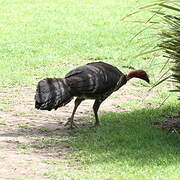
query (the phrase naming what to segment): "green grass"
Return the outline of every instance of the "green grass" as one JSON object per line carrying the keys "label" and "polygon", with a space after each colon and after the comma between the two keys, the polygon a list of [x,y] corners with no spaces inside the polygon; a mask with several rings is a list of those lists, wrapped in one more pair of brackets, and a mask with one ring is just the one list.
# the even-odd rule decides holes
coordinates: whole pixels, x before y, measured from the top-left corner
{"label": "green grass", "polygon": [[[149,39],[129,41],[143,26],[138,24],[120,20],[127,14],[143,2],[130,0],[124,2],[113,0],[107,0],[95,2],[91,0],[80,1],[70,0],[69,1],[63,0],[59,1],[55,0],[8,0],[0,2],[0,16],[1,22],[0,29],[1,33],[0,50],[0,85],[6,85],[23,84],[27,85],[36,84],[39,79],[49,76],[54,77],[59,77],[64,75],[67,71],[76,66],[92,61],[97,61],[102,60],[113,64],[119,67],[123,65],[131,65],[140,68],[148,69],[147,61],[142,61],[140,57],[136,59],[133,57],[141,52],[139,46],[148,41]],[[148,31],[144,33],[147,36],[152,33]],[[130,18],[129,21],[136,20],[136,18]],[[149,58],[148,54],[145,58]]]}
{"label": "green grass", "polygon": [[[8,111],[10,103],[19,102],[16,98],[9,96],[14,86],[21,89],[25,85],[30,86],[37,83],[42,78],[47,77],[61,77],[69,70],[78,65],[81,65],[91,61],[104,61],[112,64],[118,67],[124,72],[128,72],[127,68],[122,68],[123,65],[127,66],[129,65],[139,68],[145,69],[150,75],[151,81],[154,82],[159,78],[161,69],[164,62],[161,54],[156,54],[155,59],[149,53],[142,57],[133,57],[145,50],[147,46],[152,45],[150,36],[154,33],[150,30],[143,32],[140,37],[131,41],[131,38],[144,28],[144,25],[130,22],[134,20],[144,20],[149,18],[149,14],[144,12],[128,19],[125,21],[120,20],[139,6],[153,1],[151,0],[142,1],[128,0],[123,1],[111,0],[38,0],[0,0],[0,17],[1,21],[0,28],[1,33],[0,42],[0,86],[7,86],[12,88],[8,88],[7,97],[2,94],[0,99],[3,103],[0,106],[0,110]],[[68,137],[62,137],[62,135],[48,133],[48,128],[41,128],[40,131],[48,134],[46,138],[36,137],[34,141],[30,145],[26,144],[18,144],[17,147],[25,152],[30,148],[42,149],[45,148],[53,148],[62,144],[67,144],[73,151],[66,154],[68,160],[63,164],[59,164],[54,161],[48,163],[56,164],[56,167],[45,172],[45,176],[60,180],[65,179],[90,180],[94,179],[101,180],[103,179],[108,180],[167,180],[171,179],[176,180],[180,179],[179,171],[180,167],[180,138],[178,134],[169,134],[165,131],[161,131],[156,127],[152,126],[152,122],[165,120],[165,116],[170,115],[175,115],[178,113],[179,105],[176,100],[176,94],[173,94],[162,106],[162,103],[169,94],[166,88],[171,89],[170,83],[167,83],[149,93],[155,93],[154,98],[148,99],[135,99],[123,104],[119,103],[117,106],[127,108],[131,112],[121,113],[114,113],[110,112],[101,116],[102,127],[95,129],[78,129],[73,131],[74,136]],[[155,108],[150,108],[142,109],[141,103],[151,103]],[[28,124],[18,124],[19,128],[26,129]],[[139,81],[132,81],[135,86],[143,86]],[[137,94],[137,91],[127,89],[128,93]],[[17,115],[21,116],[25,114],[17,111]],[[2,121],[0,124],[3,125],[7,123]],[[12,94],[19,94],[18,90]],[[7,91],[7,88],[4,87],[3,91]]]}
{"label": "green grass", "polygon": [[143,109],[137,110],[127,113],[109,113],[102,116],[101,117],[102,126],[100,128],[79,130],[75,130],[75,136],[69,140],[69,144],[75,151],[69,155],[76,161],[70,163],[79,164],[74,167],[79,167],[79,169],[73,168],[70,166],[64,167],[60,166],[54,169],[47,171],[45,175],[56,179],[60,179],[63,177],[80,180],[85,179],[91,180],[92,179],[132,180],[141,179],[153,180],[166,179],[174,179],[178,180],[180,177],[179,171],[180,165],[180,154],[179,150],[180,146],[180,136],[169,134],[165,131],[162,131],[155,127],[151,124],[156,121],[162,121],[167,113],[171,112],[171,115],[176,115],[178,104],[173,106],[167,106],[160,109]]}

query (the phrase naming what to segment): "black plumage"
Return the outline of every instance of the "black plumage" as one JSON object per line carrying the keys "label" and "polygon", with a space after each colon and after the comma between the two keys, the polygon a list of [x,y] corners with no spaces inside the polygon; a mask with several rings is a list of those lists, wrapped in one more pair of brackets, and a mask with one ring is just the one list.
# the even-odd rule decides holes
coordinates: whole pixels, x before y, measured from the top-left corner
{"label": "black plumage", "polygon": [[65,105],[72,100],[73,97],[69,91],[70,89],[66,83],[65,79],[57,78],[47,78],[40,81],[39,82],[37,86],[35,98],[36,102],[35,103],[35,108],[43,110],[50,110],[54,109],[56,110],[57,108]]}
{"label": "black plumage", "polygon": [[115,91],[125,84],[128,80],[127,75],[125,75],[115,67],[109,64],[102,62],[94,62],[78,67],[66,74],[65,78],[48,78],[42,80],[38,83],[35,98],[35,108],[43,110],[48,110],[57,109],[57,108],[65,105],[73,99],[73,97],[77,97],[75,101],[75,104],[73,112],[71,116],[66,124],[70,123],[71,127],[75,124],[73,121],[75,112],[77,108],[83,100],[88,99],[95,99],[93,107],[94,112],[96,121],[94,125],[99,125],[99,121],[97,112],[101,103],[109,96]]}
{"label": "black plumage", "polygon": [[[105,98],[106,94],[112,93],[114,90],[119,88],[127,82],[126,77],[126,76],[115,67],[109,64],[108,64],[101,62],[96,62],[94,63],[90,63],[84,66],[81,66],[71,71],[67,74],[66,73],[65,79],[68,85],[71,89],[71,92],[73,96],[75,96],[93,99],[100,98]],[[116,83],[120,82],[119,83],[119,84]]]}

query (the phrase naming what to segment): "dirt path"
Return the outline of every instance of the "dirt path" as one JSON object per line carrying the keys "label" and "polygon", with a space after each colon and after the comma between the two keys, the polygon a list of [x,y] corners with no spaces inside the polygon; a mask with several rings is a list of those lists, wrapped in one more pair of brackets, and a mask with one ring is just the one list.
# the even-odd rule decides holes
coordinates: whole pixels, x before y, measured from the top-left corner
{"label": "dirt path", "polygon": [[[63,137],[71,135],[71,131],[63,125],[71,113],[74,105],[73,101],[66,106],[56,111],[46,112],[48,111],[39,111],[34,109],[34,87],[20,87],[8,88],[2,87],[3,91],[0,94],[0,99],[3,103],[0,107],[0,160],[0,179],[5,180],[31,179],[36,180],[43,180],[48,179],[44,176],[44,172],[55,166],[53,163],[49,163],[63,158],[64,154],[72,150],[59,142],[56,146],[51,146],[48,141],[50,136],[53,134],[57,134]],[[118,104],[127,102],[128,101],[136,99],[148,98],[149,95],[147,91],[148,87],[140,87],[138,88],[129,84],[109,97],[102,105],[100,108],[100,113],[104,113],[108,111],[120,112],[129,111],[129,108],[122,108],[117,106]],[[82,118],[79,121],[79,117],[86,117],[86,121],[89,121],[88,124],[92,124],[91,120],[95,120],[92,114],[92,109],[93,101],[89,100],[85,100],[80,106],[75,116],[76,122],[81,129],[83,122]],[[126,91],[128,89],[132,89],[133,94]],[[143,106],[150,106],[147,104],[143,104]],[[86,123],[85,121],[85,126],[89,126]],[[140,95],[137,91],[141,91]]]}

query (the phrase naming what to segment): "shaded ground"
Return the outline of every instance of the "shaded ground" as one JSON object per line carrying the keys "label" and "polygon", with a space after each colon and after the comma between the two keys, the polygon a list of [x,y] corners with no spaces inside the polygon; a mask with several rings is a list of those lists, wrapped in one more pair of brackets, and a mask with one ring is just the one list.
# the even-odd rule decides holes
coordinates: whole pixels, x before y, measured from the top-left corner
{"label": "shaded ground", "polygon": [[[74,133],[66,127],[64,127],[64,124],[71,113],[74,105],[73,101],[66,106],[61,108],[56,111],[39,111],[34,109],[34,95],[35,87],[16,87],[12,88],[2,87],[2,90],[0,94],[0,99],[2,103],[0,107],[0,160],[0,179],[34,179],[41,180],[46,179],[44,172],[50,168],[52,168],[56,162],[65,158],[65,154],[72,150],[64,143],[57,140],[56,144],[52,144],[51,139],[53,134],[63,137],[69,137]],[[145,107],[149,107],[153,105],[149,103],[145,103],[150,96],[148,92],[147,93],[148,88],[142,86],[138,88],[129,84],[124,87],[120,90],[114,93],[101,105],[99,114],[107,112],[107,111],[120,112],[130,111],[129,107],[121,107],[117,105],[125,103],[132,100],[138,100],[140,106]],[[89,128],[94,122],[94,117],[92,113],[93,100],[85,100],[79,107],[75,116],[76,122],[79,128]],[[127,89],[131,89],[132,93],[128,92]]]}
{"label": "shaded ground", "polygon": [[166,121],[160,122],[155,122],[153,123],[154,125],[159,127],[163,129],[166,129],[170,132],[174,132],[179,134],[180,132],[180,115],[176,116],[174,116],[166,117]]}

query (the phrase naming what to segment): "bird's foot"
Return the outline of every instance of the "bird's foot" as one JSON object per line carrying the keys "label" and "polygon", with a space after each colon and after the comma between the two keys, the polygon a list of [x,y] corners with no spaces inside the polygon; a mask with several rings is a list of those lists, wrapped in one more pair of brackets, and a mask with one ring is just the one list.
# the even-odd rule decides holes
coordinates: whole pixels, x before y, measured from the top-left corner
{"label": "bird's foot", "polygon": [[70,129],[77,128],[79,127],[74,123],[74,122],[72,118],[68,118],[68,120],[65,124],[64,126],[68,126],[66,125],[70,124]]}

